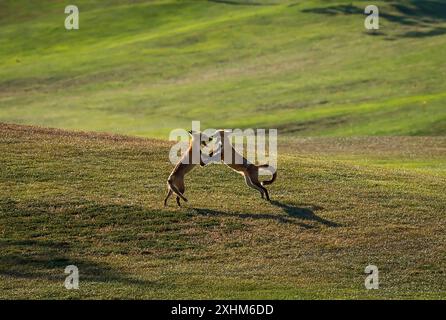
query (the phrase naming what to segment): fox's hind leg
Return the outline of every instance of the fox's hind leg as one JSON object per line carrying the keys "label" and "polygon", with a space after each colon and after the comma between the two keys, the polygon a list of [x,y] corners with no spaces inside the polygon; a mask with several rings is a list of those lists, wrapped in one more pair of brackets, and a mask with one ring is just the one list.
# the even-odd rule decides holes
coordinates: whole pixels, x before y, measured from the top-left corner
{"label": "fox's hind leg", "polygon": [[259,182],[258,177],[258,168],[256,168],[254,172],[254,169],[249,177],[251,181],[251,182],[256,188],[261,190],[262,196],[262,198],[264,198],[263,194],[269,202],[270,200],[269,195],[267,189]]}
{"label": "fox's hind leg", "polygon": [[246,184],[250,187],[254,189],[259,191],[261,195],[262,198],[264,198],[264,192],[262,188],[260,188],[253,183],[250,177],[246,172],[244,175],[244,176]]}
{"label": "fox's hind leg", "polygon": [[270,201],[269,195],[267,189],[263,186],[261,184],[258,180],[256,181],[252,181],[252,182],[255,186],[263,191],[262,196],[263,199],[263,194],[265,195],[266,199],[266,200]]}
{"label": "fox's hind leg", "polygon": [[[178,186],[178,188],[182,195],[183,193],[184,195],[185,189],[184,181],[181,181]],[[176,198],[177,205],[180,207],[181,207],[180,198],[178,195]]]}
{"label": "fox's hind leg", "polygon": [[169,188],[171,187],[168,187],[168,191],[166,197],[164,201],[164,206],[167,206],[167,201],[168,199],[172,194],[173,193],[171,189]]}

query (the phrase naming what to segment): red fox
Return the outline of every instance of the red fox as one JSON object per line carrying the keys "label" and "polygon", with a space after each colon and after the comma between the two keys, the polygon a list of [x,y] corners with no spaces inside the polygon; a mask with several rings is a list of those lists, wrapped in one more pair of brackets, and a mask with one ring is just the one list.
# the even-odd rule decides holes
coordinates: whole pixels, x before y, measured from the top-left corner
{"label": "red fox", "polygon": [[[268,201],[270,201],[269,195],[267,189],[263,186],[271,184],[276,180],[277,174],[276,170],[267,164],[257,166],[251,163],[239,153],[236,151],[230,142],[227,134],[225,135],[225,130],[219,130],[213,135],[219,135],[220,139],[219,145],[219,149],[214,156],[221,152],[221,158],[224,163],[235,171],[243,175],[245,179],[246,184],[250,187],[260,192],[262,199],[265,196]],[[272,174],[272,179],[268,181],[259,182],[258,178],[259,172],[259,168],[267,168]]]}
{"label": "red fox", "polygon": [[[185,191],[184,178],[186,174],[195,168],[196,164],[192,160],[193,149],[197,148],[201,151],[199,152],[200,160],[200,166],[204,166],[208,163],[203,162],[202,157],[202,152],[201,147],[206,146],[208,142],[212,140],[212,137],[207,137],[204,133],[196,132],[188,131],[191,136],[189,147],[173,170],[168,178],[167,182],[167,186],[168,190],[164,202],[164,206],[167,206],[167,202],[170,196],[174,193],[176,194],[176,202],[181,208],[180,199],[186,202],[189,201],[183,195]],[[204,153],[203,155],[205,158],[206,156]]]}

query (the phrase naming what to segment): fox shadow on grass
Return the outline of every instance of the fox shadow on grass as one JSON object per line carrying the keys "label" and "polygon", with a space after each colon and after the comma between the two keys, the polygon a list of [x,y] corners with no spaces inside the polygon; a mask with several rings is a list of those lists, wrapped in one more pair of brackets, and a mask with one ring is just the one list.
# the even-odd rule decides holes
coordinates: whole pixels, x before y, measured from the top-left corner
{"label": "fox shadow on grass", "polygon": [[275,200],[269,202],[275,206],[281,208],[286,215],[268,214],[242,213],[230,213],[211,209],[197,208],[192,208],[196,213],[202,215],[222,216],[231,217],[236,217],[244,219],[249,218],[253,219],[274,220],[278,222],[294,224],[307,229],[315,228],[315,226],[304,222],[315,222],[330,227],[337,227],[342,225],[322,218],[314,214],[314,210],[320,210],[324,208],[318,206],[302,207],[298,207]]}
{"label": "fox shadow on grass", "polygon": [[314,210],[321,210],[324,208],[317,206],[312,206],[312,209],[293,206],[276,200],[271,200],[271,204],[280,208],[288,215],[292,217],[304,220],[308,220],[312,221],[331,227],[337,227],[341,225],[339,224],[322,218],[318,216],[314,213]]}

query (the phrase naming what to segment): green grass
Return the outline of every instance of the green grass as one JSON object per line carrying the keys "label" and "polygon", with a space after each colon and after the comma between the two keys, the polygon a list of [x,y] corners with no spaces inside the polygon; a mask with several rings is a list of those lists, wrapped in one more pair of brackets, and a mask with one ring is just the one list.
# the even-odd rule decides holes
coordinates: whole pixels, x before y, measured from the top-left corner
{"label": "green grass", "polygon": [[445,85],[446,27],[446,3],[442,1],[421,1],[409,0],[394,2],[377,1],[381,14],[381,28],[377,34],[366,31],[363,27],[365,2],[359,1],[236,0],[225,3],[214,1],[107,1],[76,1],[80,11],[80,31],[67,31],[63,28],[65,3],[61,1],[41,1],[37,3],[11,0],[0,3],[0,121],[72,129],[95,130],[165,138],[174,127],[190,127],[190,120],[201,120],[204,127],[274,127],[291,136],[425,135],[444,135],[446,131]]}
{"label": "green grass", "polygon": [[[84,133],[0,124],[0,298],[84,298],[278,298],[282,299],[357,298],[362,299],[445,298],[446,236],[446,138],[439,137],[287,138],[279,141],[279,168],[277,181],[269,187],[273,203],[262,200],[258,194],[245,186],[239,175],[222,165],[213,165],[193,171],[186,179],[188,204],[178,210],[172,201],[166,209],[162,206],[166,179],[172,167],[168,160],[169,142],[93,133]],[[71,291],[64,289],[64,267],[70,264],[78,265],[80,272],[80,289]],[[380,290],[367,291],[364,287],[364,268],[369,264],[377,265],[380,272]]]}

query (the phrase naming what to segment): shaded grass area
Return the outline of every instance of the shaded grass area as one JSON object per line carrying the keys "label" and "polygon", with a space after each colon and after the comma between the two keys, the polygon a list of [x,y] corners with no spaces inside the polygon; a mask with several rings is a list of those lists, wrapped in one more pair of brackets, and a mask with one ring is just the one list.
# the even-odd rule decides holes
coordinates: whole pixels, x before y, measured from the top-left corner
{"label": "shaded grass area", "polygon": [[445,5],[443,1],[426,1],[404,0],[396,2],[380,1],[373,3],[380,8],[381,22],[379,33],[368,32],[363,26],[365,1],[289,1],[283,0],[185,1],[163,0],[156,1],[77,1],[80,12],[80,31],[66,31],[63,26],[65,3],[40,0],[38,4],[22,1],[3,1],[0,5],[0,120],[8,122],[76,129],[95,130],[165,138],[174,127],[190,127],[190,120],[200,120],[205,127],[278,127],[292,136],[421,135],[445,135],[445,48],[446,38]]}
{"label": "shaded grass area", "polygon": [[[445,195],[446,179],[444,166],[446,142],[444,138],[414,138],[406,137],[285,139],[280,141],[278,181],[269,187],[273,202],[266,202],[244,184],[238,175],[220,164],[194,170],[186,179],[186,192],[189,203],[179,210],[172,201],[166,209],[162,206],[166,178],[173,166],[168,162],[169,142],[93,133],[74,132],[1,124],[0,129],[0,298],[286,298],[444,298],[445,280]],[[80,273],[80,291],[68,291],[63,287],[64,269],[67,264],[78,265]],[[380,290],[370,291],[364,289],[364,268],[369,264],[376,264],[380,271]],[[405,167],[387,165],[401,160],[413,165]]]}
{"label": "shaded grass area", "polygon": [[[379,16],[389,22],[406,26],[417,27],[417,31],[406,31],[397,35],[393,29],[386,32],[372,32],[369,34],[382,36],[392,34],[387,40],[393,40],[397,37],[428,37],[442,35],[446,33],[446,29],[442,25],[446,20],[446,5],[445,1],[431,0],[426,1],[415,0],[392,2],[389,5],[392,10],[388,10],[381,11]],[[355,5],[351,4],[341,4],[324,7],[314,8],[303,10],[307,12],[329,15],[331,16],[340,14],[349,15],[353,14],[360,15],[364,14],[364,9],[357,5]]]}

